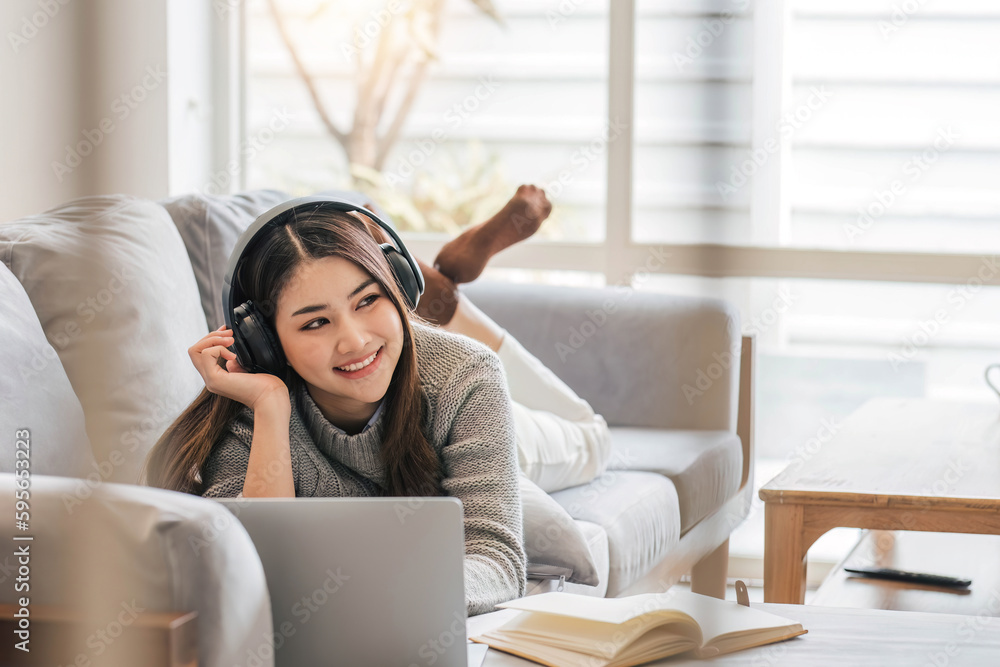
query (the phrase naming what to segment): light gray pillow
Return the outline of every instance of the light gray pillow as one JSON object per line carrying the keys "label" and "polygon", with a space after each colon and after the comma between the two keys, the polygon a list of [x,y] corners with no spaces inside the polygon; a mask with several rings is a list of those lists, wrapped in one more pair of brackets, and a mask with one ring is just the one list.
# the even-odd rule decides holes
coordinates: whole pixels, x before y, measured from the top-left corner
{"label": "light gray pillow", "polygon": [[92,450],[104,480],[135,483],[145,455],[161,434],[204,388],[204,382],[188,358],[187,349],[208,332],[191,265],[178,232],[166,211],[154,202],[127,196],[97,196],[78,199],[48,211],[0,225],[0,252],[29,297],[47,338],[51,341],[82,406]]}
{"label": "light gray pillow", "polygon": [[[16,461],[28,455],[30,473],[37,474],[81,477],[94,472],[90,444],[86,434],[83,410],[54,348],[47,340],[30,301],[22,286],[8,268],[9,256],[4,256],[0,269],[0,370],[0,443],[0,472],[16,472]],[[18,446],[16,432],[27,430],[26,445]]]}
{"label": "light gray pillow", "polygon": [[599,584],[598,570],[582,532],[565,509],[524,475],[519,476],[523,515],[523,535],[528,564],[527,577],[556,578],[562,574],[568,582],[595,586]]}
{"label": "light gray pillow", "polygon": [[185,244],[198,286],[202,307],[210,329],[215,329],[225,323],[221,301],[222,284],[230,255],[239,237],[261,213],[291,198],[288,194],[275,190],[257,190],[231,195],[219,195],[189,194],[166,199],[159,202],[168,211]]}

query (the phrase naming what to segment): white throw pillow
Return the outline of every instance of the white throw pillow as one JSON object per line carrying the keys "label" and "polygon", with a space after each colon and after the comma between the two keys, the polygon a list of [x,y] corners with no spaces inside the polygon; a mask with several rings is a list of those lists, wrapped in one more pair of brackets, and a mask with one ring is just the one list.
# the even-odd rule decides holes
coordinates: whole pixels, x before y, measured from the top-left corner
{"label": "white throw pillow", "polygon": [[599,584],[598,570],[582,532],[568,512],[535,484],[523,475],[519,476],[523,515],[523,535],[528,564],[527,577],[555,578],[562,574],[568,582],[595,586]]}
{"label": "white throw pillow", "polygon": [[290,198],[286,193],[275,190],[257,190],[231,195],[187,194],[160,201],[173,220],[185,244],[197,282],[203,309],[210,329],[214,330],[225,322],[221,300],[222,284],[230,255],[239,237],[255,220],[263,212]]}
{"label": "white throw pillow", "polygon": [[30,298],[45,335],[55,348],[84,412],[92,450],[104,480],[135,483],[144,458],[159,436],[205,387],[201,377],[188,358],[187,349],[208,331],[191,265],[178,232],[166,211],[154,202],[127,196],[97,196],[79,199],[42,213],[0,225],[0,253]]}
{"label": "white throw pillow", "polygon": [[[0,472],[12,472],[26,467],[34,474],[80,477],[94,472],[90,444],[86,434],[83,410],[55,350],[47,340],[30,301],[22,286],[4,263],[0,262],[0,370],[0,442]],[[26,443],[18,446],[18,439]]]}

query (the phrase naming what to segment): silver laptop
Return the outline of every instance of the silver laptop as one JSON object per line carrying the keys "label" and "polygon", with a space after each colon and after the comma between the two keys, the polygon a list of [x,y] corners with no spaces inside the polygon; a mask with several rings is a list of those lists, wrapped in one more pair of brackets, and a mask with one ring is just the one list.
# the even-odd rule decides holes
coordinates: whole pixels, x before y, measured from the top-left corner
{"label": "silver laptop", "polygon": [[307,665],[480,667],[487,646],[467,642],[464,585],[464,537],[462,504],[455,498],[355,498],[219,499],[238,519],[252,539],[262,562],[271,599],[277,667],[300,667]]}

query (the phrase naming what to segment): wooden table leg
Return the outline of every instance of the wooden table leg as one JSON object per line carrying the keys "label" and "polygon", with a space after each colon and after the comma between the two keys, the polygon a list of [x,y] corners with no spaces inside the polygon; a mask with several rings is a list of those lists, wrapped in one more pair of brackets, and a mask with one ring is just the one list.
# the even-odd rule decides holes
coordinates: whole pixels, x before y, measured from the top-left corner
{"label": "wooden table leg", "polygon": [[765,602],[803,604],[806,587],[806,563],[805,559],[808,548],[804,545],[803,524],[803,507],[800,505],[766,502],[765,509],[764,597]]}

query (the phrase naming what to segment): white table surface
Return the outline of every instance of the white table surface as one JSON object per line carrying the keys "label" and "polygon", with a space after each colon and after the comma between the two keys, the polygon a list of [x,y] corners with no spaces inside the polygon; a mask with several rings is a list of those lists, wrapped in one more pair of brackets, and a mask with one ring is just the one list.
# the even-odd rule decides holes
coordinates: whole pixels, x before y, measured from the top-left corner
{"label": "white table surface", "polygon": [[[800,622],[809,633],[786,641],[733,653],[713,659],[701,660],[676,656],[646,664],[670,666],[739,665],[758,667],[809,667],[813,665],[837,665],[846,667],[927,666],[985,666],[1000,665],[1000,618],[931,613],[855,609],[777,604],[754,604],[760,609]],[[473,636],[502,624],[519,612],[515,610],[502,610],[468,619],[468,635]],[[525,667],[538,664],[513,655],[490,649],[483,667]],[[1000,608],[1000,592],[996,592],[995,604]]]}

